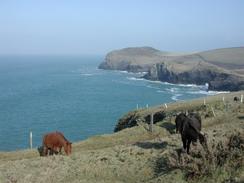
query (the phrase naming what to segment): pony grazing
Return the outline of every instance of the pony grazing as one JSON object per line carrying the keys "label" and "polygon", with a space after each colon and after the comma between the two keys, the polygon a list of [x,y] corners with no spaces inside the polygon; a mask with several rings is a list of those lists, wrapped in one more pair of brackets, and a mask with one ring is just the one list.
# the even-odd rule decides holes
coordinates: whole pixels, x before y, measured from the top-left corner
{"label": "pony grazing", "polygon": [[201,117],[199,114],[191,113],[187,116],[183,113],[182,113],[178,115],[175,120],[176,126],[176,133],[179,132],[180,132],[184,150],[187,150],[188,155],[189,153],[189,151],[191,142],[196,142],[198,138],[200,142],[203,147],[208,151],[207,140],[207,139],[203,133],[201,131]]}
{"label": "pony grazing", "polygon": [[43,141],[43,152],[44,156],[51,155],[52,155],[54,151],[55,154],[60,153],[61,153],[62,147],[64,147],[64,152],[65,150],[66,155],[70,155],[71,153],[72,146],[71,145],[72,143],[67,140],[61,132],[51,132],[53,133],[49,133],[45,135],[44,134]]}

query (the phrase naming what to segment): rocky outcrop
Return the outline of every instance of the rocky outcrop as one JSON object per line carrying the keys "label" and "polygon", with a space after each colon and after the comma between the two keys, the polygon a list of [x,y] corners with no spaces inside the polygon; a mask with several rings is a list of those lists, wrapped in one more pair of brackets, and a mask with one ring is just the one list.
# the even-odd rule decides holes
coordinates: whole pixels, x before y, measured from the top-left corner
{"label": "rocky outcrop", "polygon": [[[134,111],[129,113],[128,114],[121,118],[119,120],[115,127],[114,132],[117,132],[122,130],[126,128],[130,128],[136,126],[140,122],[149,124],[151,119],[151,115],[149,114],[144,115],[140,115],[140,114],[136,112],[138,111]],[[163,120],[166,117],[166,113],[163,111],[158,111],[152,116],[154,116],[153,121],[154,124],[158,123],[158,122]]]}
{"label": "rocky outcrop", "polygon": [[150,47],[138,47],[134,48],[127,48],[110,52],[107,55],[104,62],[100,64],[99,69],[120,70],[131,72],[148,72],[144,77],[145,79],[154,80],[178,84],[191,84],[204,85],[205,83],[209,83],[209,90],[233,91],[244,90],[244,47],[220,49],[188,54],[163,52]]}

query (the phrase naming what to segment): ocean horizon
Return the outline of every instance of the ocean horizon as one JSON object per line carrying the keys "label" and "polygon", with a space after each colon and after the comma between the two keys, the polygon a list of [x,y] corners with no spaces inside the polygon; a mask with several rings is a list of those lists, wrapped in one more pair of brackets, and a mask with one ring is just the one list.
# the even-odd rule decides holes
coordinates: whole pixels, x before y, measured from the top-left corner
{"label": "ocean horizon", "polygon": [[144,108],[161,104],[184,100],[188,100],[218,93],[213,91],[207,92],[195,85],[180,85],[147,80],[140,78],[144,73],[130,73],[122,71],[99,70],[98,65],[104,60],[104,56],[40,56],[35,55],[29,56],[0,56],[0,145],[1,143],[0,151],[9,151],[29,148],[29,136],[30,130],[33,134],[33,148],[40,146],[42,142],[42,136],[46,133],[54,131],[59,131],[63,132],[67,139],[73,142],[81,141],[95,135],[112,133],[118,119],[128,112],[137,108]]}

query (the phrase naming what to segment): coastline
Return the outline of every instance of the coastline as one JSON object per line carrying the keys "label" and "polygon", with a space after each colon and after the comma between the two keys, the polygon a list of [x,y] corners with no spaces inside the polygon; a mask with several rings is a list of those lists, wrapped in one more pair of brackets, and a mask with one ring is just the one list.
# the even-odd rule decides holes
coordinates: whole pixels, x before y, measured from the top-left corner
{"label": "coastline", "polygon": [[188,87],[194,87],[200,89],[202,89],[203,92],[207,92],[205,93],[211,95],[228,93],[232,92],[230,91],[223,91],[211,90],[207,90],[209,91],[204,90],[205,85],[189,84],[181,84],[166,82],[158,80],[154,80],[146,79],[144,76],[144,75],[148,73],[146,72],[131,72],[127,71],[113,70],[113,71],[127,74],[142,75],[142,76],[138,77],[126,77],[130,80],[142,81],[146,81],[151,83],[155,83],[165,85],[177,86]]}
{"label": "coastline", "polygon": [[[129,80],[136,81],[144,81],[150,83],[154,83],[159,84],[166,87],[169,86],[181,87],[186,88],[195,88],[199,90],[200,91],[193,91],[192,93],[190,92],[189,94],[200,94],[208,96],[211,96],[221,94],[227,94],[231,92],[232,91],[224,91],[210,90],[206,91],[205,89],[205,85],[187,84],[180,84],[165,82],[163,81],[146,79],[146,78],[143,76],[149,72],[132,72],[124,70],[114,70],[112,69],[110,70],[98,68],[98,69],[103,70],[115,72],[124,74],[133,75],[125,77]],[[172,94],[175,94],[170,98],[174,101],[172,102],[183,101],[192,100],[190,99],[177,99],[184,94],[178,94],[171,90]],[[157,92],[162,93],[164,93],[165,92],[161,90],[157,90]],[[149,88],[153,88],[155,87],[151,87]],[[148,85],[147,87],[149,87]],[[170,103],[172,103],[171,101]]]}
{"label": "coastline", "polygon": [[209,90],[216,91],[237,91],[244,90],[244,73],[237,69],[243,68],[244,47],[236,48],[225,48],[205,51],[189,54],[177,56],[173,54],[169,55],[162,51],[149,47],[130,47],[112,51],[107,54],[103,62],[99,66],[100,69],[126,71],[136,73],[146,73],[143,78],[154,81],[159,81],[177,84],[189,84],[204,85],[208,82]]}

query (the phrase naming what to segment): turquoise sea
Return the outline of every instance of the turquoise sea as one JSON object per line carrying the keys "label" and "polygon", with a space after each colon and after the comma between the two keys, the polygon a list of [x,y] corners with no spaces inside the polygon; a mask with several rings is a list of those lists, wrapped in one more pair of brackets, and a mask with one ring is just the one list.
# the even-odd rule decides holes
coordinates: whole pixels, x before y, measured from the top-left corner
{"label": "turquoise sea", "polygon": [[61,131],[70,141],[74,142],[82,140],[94,135],[112,133],[117,120],[128,111],[133,110],[138,106],[143,107],[172,102],[179,100],[186,100],[216,93],[210,92],[201,91],[198,86],[190,85],[174,85],[166,83],[154,82],[147,81],[140,78],[142,74],[134,74],[125,72],[100,70],[96,67],[104,60],[104,56],[0,56],[0,151],[5,151],[29,148],[29,132],[32,131],[33,135],[33,146],[36,147],[41,144],[43,134],[53,131]]}

